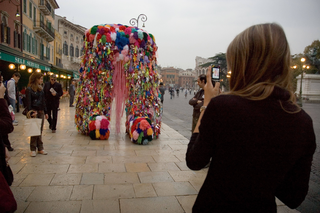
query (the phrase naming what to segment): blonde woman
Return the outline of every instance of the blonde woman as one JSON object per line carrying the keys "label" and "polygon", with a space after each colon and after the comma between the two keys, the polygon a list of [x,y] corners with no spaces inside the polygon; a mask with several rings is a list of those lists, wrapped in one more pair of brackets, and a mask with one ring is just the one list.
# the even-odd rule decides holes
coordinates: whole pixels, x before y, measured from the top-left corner
{"label": "blonde woman", "polygon": [[284,31],[279,25],[272,23],[252,26],[242,32],[232,41],[227,50],[227,61],[228,69],[232,72],[230,82],[230,93],[218,95],[219,83],[213,88],[210,75],[210,67],[207,73],[207,83],[204,88],[205,92],[205,97],[199,120],[189,143],[186,158],[187,164],[190,169],[199,170],[206,166],[212,158],[207,176],[193,207],[193,212],[243,212],[276,213],[275,196],[291,208],[297,208],[303,201],[307,194],[312,160],[316,145],[312,120],[306,112],[297,106],[294,94],[292,90],[292,79],[290,67],[290,49]]}
{"label": "blonde woman", "polygon": [[[41,85],[43,84],[43,75],[44,74],[35,72],[29,78],[29,82],[28,86],[26,90],[26,97],[27,101],[28,111],[33,110],[36,112],[32,114],[32,117],[42,118],[41,129],[41,133],[43,129],[43,125],[44,115],[47,120],[48,117],[43,89]],[[39,154],[47,155],[48,153],[44,150],[43,146],[42,137],[41,135],[39,136],[32,136],[30,139],[30,143],[31,157],[35,157],[37,152],[37,149]]]}

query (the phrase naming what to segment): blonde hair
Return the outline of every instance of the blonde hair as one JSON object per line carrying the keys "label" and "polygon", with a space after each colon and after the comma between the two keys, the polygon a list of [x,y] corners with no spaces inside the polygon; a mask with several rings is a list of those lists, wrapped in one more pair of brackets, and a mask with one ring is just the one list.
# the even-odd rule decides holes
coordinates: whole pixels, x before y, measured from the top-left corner
{"label": "blonde hair", "polygon": [[226,56],[228,69],[232,72],[230,80],[230,94],[237,95],[252,100],[263,100],[270,96],[276,86],[284,89],[290,93],[289,99],[284,101],[294,104],[296,101],[295,96],[292,90],[292,74],[290,66],[291,60],[290,49],[283,28],[277,24],[273,23],[266,23],[268,24],[263,24],[251,26],[235,37],[228,47]]}
{"label": "blonde hair", "polygon": [[34,91],[40,91],[42,90],[42,86],[38,84],[37,85],[37,80],[41,78],[43,75],[42,73],[34,72],[34,74],[33,72],[29,78],[29,80],[28,87],[29,87]]}

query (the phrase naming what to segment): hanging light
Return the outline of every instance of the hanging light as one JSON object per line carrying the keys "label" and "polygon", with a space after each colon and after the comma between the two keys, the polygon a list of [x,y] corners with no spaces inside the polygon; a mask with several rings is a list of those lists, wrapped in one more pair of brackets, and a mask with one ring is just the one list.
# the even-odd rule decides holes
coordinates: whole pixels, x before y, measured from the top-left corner
{"label": "hanging light", "polygon": [[22,64],[21,63],[20,68],[21,70],[25,70],[26,69],[26,65]]}
{"label": "hanging light", "polygon": [[63,78],[63,75],[60,75],[60,78]]}
{"label": "hanging light", "polygon": [[32,68],[29,68],[28,71],[30,73],[32,73],[33,69],[32,71]]}
{"label": "hanging light", "polygon": [[68,79],[71,79],[71,76],[68,76]]}
{"label": "hanging light", "polygon": [[19,11],[18,8],[18,4],[17,6],[17,11],[15,15],[16,17],[20,17]]}
{"label": "hanging light", "polygon": [[14,64],[10,64],[9,67],[9,69],[13,69],[11,70],[15,69],[15,65]]}
{"label": "hanging light", "polygon": [[36,72],[41,72],[41,69],[36,69]]}
{"label": "hanging light", "polygon": [[57,73],[56,75],[57,79],[59,76]]}

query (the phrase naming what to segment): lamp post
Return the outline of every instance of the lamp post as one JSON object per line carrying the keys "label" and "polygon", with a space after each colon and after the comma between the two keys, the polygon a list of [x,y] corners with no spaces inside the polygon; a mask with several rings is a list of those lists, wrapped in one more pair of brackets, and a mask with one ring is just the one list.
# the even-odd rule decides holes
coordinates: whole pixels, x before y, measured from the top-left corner
{"label": "lamp post", "polygon": [[[299,99],[298,104],[301,108],[303,104],[302,103],[302,87],[303,73],[304,69],[309,69],[309,66],[305,65],[302,65],[301,70],[300,86],[299,97]],[[307,60],[305,58],[301,58],[301,62],[303,63]],[[298,67],[296,65],[292,67],[295,69]]]}
{"label": "lamp post", "polygon": [[[139,19],[143,22],[145,22],[147,21],[147,16],[144,14],[140,14],[137,19],[134,18],[130,19],[129,23],[133,26],[136,27],[139,27]],[[143,23],[143,26],[141,27],[145,27],[145,24]],[[135,25],[136,23],[136,26]]]}

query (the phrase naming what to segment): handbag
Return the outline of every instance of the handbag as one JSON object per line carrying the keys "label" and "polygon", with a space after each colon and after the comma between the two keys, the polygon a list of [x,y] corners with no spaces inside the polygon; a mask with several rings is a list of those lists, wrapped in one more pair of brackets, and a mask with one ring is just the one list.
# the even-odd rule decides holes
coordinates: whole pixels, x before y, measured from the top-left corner
{"label": "handbag", "polygon": [[31,115],[35,112],[34,110],[30,110],[27,114],[27,118],[29,118],[25,120],[24,127],[24,132],[27,137],[32,136],[40,136],[41,134],[41,129],[42,119],[38,118],[32,118]]}
{"label": "handbag", "polygon": [[25,107],[25,108],[22,113],[23,115],[27,116],[28,111],[28,107]]}
{"label": "handbag", "polygon": [[5,180],[5,178],[1,172],[0,173],[0,208],[1,212],[15,212],[17,209],[17,203],[10,188]]}
{"label": "handbag", "polygon": [[3,173],[4,173],[3,175],[5,178],[9,186],[11,186],[13,182],[14,178],[13,173],[9,165],[10,164],[7,164],[4,169]]}

